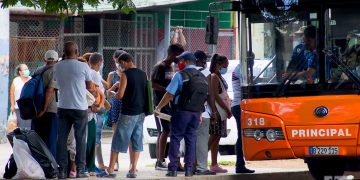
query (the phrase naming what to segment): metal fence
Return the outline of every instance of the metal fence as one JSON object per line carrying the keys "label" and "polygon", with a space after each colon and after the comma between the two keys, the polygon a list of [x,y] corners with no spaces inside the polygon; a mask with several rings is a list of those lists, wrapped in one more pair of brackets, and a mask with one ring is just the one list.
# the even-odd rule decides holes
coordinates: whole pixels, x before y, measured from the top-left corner
{"label": "metal fence", "polygon": [[[224,55],[230,59],[234,59],[235,57],[235,38],[234,31],[231,29],[225,30],[227,29],[220,30],[218,38],[218,44],[216,45],[209,45],[205,43],[205,39],[206,29],[204,28],[183,28],[183,33],[187,43],[186,42],[185,50],[189,51],[194,52],[197,50],[202,50],[212,54],[216,53]],[[176,27],[171,27],[172,31],[174,31]]]}
{"label": "metal fence", "polygon": [[104,77],[110,72],[116,68],[112,58],[113,52],[117,49],[122,48],[133,56],[137,67],[141,69],[150,74],[152,68],[156,62],[155,60],[156,50],[156,28],[153,15],[141,15],[137,14],[135,21],[114,20],[104,19],[101,24],[102,24],[103,51],[105,62],[103,72]]}
{"label": "metal fence", "polygon": [[43,18],[39,17],[35,18],[28,18],[15,16],[11,16],[10,23],[10,50],[9,75],[10,81],[14,78],[16,66],[23,63],[28,65],[30,70],[34,72],[36,68],[44,64],[44,54],[47,50],[52,49],[59,50],[61,46],[60,41],[60,37],[62,26],[62,24],[60,20],[56,18]]}

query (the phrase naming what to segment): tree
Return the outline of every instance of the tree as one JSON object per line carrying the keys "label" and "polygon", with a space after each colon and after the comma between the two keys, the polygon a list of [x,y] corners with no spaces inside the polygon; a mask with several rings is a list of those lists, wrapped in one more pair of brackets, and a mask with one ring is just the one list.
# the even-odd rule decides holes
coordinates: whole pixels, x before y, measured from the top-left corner
{"label": "tree", "polygon": [[87,4],[94,8],[95,8],[104,1],[112,4],[113,8],[119,10],[127,15],[131,12],[135,12],[135,6],[132,0],[0,0],[1,6],[2,8],[6,8],[14,6],[18,4],[27,7],[32,7],[36,9],[40,9],[46,13],[53,14],[64,14],[75,13],[82,14],[84,11],[84,4]]}

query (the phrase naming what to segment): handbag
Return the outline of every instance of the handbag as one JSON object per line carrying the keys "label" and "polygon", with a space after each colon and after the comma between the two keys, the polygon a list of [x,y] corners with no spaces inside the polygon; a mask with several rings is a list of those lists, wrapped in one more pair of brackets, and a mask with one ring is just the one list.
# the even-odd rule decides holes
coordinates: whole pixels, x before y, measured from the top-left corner
{"label": "handbag", "polygon": [[[226,105],[226,106],[230,108],[230,99],[224,86],[222,81],[220,79],[221,90],[222,88],[222,93],[220,94],[219,95]],[[215,100],[215,105],[221,119],[223,121],[227,119],[227,114],[225,110],[226,109],[223,109]]]}
{"label": "handbag", "polygon": [[147,80],[146,89],[145,106],[145,114],[146,116],[151,115],[154,113],[154,108],[153,95],[152,82],[151,80]]}

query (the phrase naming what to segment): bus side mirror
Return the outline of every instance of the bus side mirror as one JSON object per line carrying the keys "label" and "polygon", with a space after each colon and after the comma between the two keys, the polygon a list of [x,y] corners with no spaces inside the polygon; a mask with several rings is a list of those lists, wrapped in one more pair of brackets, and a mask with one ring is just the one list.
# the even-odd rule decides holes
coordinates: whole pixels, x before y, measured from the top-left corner
{"label": "bus side mirror", "polygon": [[208,16],[206,22],[206,35],[205,40],[206,44],[217,44],[218,37],[219,25],[219,19],[216,17],[212,16]]}

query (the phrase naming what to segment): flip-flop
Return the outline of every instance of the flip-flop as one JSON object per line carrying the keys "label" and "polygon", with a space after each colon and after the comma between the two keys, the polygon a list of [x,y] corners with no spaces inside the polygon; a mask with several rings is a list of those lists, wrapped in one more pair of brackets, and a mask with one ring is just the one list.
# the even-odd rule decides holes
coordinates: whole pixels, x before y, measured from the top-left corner
{"label": "flip-flop", "polygon": [[119,163],[115,163],[114,167],[114,171],[118,171],[119,169]]}

